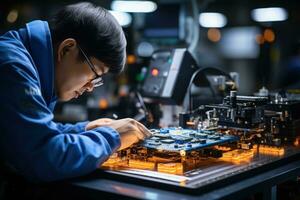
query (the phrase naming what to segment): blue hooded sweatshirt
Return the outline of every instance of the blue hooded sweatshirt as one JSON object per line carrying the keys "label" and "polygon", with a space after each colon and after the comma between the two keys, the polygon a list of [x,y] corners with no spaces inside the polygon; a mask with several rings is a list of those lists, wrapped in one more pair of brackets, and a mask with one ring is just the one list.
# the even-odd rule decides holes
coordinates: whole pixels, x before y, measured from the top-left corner
{"label": "blue hooded sweatshirt", "polygon": [[120,141],[119,134],[113,129],[109,127],[99,127],[85,132],[85,127],[88,122],[83,122],[75,124],[61,124],[53,121],[53,109],[57,100],[54,89],[54,63],[50,29],[47,22],[43,21],[33,21],[17,31],[10,31],[0,37],[0,150],[1,159],[26,178],[33,181],[53,181],[83,175],[93,171],[111,155],[120,145]]}

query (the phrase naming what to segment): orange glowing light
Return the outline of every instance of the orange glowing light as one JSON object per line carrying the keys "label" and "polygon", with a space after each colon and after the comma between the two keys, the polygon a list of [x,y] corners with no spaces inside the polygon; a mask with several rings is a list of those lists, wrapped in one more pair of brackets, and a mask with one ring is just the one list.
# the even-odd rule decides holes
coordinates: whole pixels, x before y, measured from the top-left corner
{"label": "orange glowing light", "polygon": [[135,160],[129,160],[129,164],[128,162],[130,168],[134,168],[148,170],[154,170],[155,168],[155,163],[145,161]]}
{"label": "orange glowing light", "polygon": [[221,32],[218,30],[220,29],[212,28],[208,30],[207,35],[208,39],[213,42],[218,42],[221,38]]}
{"label": "orange glowing light", "polygon": [[128,55],[127,58],[127,64],[132,64],[136,63],[136,56],[132,55]]}
{"label": "orange glowing light", "polygon": [[295,146],[299,146],[300,144],[300,137],[296,137],[294,143]]}
{"label": "orange glowing light", "polygon": [[254,151],[252,150],[244,150],[238,149],[236,150],[235,150],[223,153],[223,156],[219,159],[221,160],[238,164],[242,162],[250,162],[251,158],[253,158],[254,154]]}
{"label": "orange glowing light", "polygon": [[128,167],[128,163],[127,160],[125,160],[120,157],[119,157],[117,153],[114,153],[114,154],[110,156],[108,160],[107,160],[102,164],[98,167],[111,168]]}
{"label": "orange glowing light", "polygon": [[108,101],[106,99],[102,98],[101,98],[98,103],[98,105],[100,109],[104,109],[108,108]]}
{"label": "orange glowing light", "polygon": [[263,36],[266,41],[269,42],[273,42],[275,39],[275,35],[274,31],[270,29],[266,29],[264,32]]}
{"label": "orange glowing light", "polygon": [[259,148],[259,152],[264,154],[273,155],[277,155],[279,156],[284,155],[285,151],[286,150],[282,147],[278,147],[265,145],[260,145]]}
{"label": "orange glowing light", "polygon": [[262,44],[266,41],[265,40],[263,36],[264,35],[259,34],[257,35],[256,36],[256,42],[261,45]]}
{"label": "orange glowing light", "polygon": [[159,70],[155,68],[153,68],[151,72],[152,76],[158,76],[159,72]]}
{"label": "orange glowing light", "polygon": [[187,120],[186,125],[190,126],[194,126],[195,124],[196,123],[192,121],[188,121]]}
{"label": "orange glowing light", "polygon": [[223,151],[229,151],[232,149],[230,147],[222,146],[215,146],[215,149]]}
{"label": "orange glowing light", "polygon": [[110,167],[117,166],[121,160],[120,158],[110,158],[100,166],[105,166],[103,167],[108,166]]}
{"label": "orange glowing light", "polygon": [[180,175],[183,174],[183,167],[182,163],[158,163],[157,167],[157,171],[160,172],[172,174],[176,174]]}

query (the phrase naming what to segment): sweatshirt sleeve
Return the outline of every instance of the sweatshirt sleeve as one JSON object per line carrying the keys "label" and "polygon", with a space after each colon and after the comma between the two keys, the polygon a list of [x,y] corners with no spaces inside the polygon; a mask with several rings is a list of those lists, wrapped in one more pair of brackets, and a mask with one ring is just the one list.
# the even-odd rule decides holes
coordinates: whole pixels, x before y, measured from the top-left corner
{"label": "sweatshirt sleeve", "polygon": [[67,124],[58,123],[58,122],[56,123],[57,127],[61,132],[66,133],[77,133],[84,132],[85,130],[86,125],[90,122],[86,121],[84,122],[79,122],[75,124],[65,123]]}
{"label": "sweatshirt sleeve", "polygon": [[82,126],[77,127],[78,133],[74,134],[72,129],[61,129],[53,120],[53,114],[47,107],[41,93],[37,76],[34,72],[23,65],[19,63],[10,63],[0,67],[0,129],[1,127],[0,141],[1,157],[12,166],[21,174],[31,181],[51,181],[84,175],[91,172],[101,165],[120,145],[120,140],[119,135],[114,129],[107,127],[102,127],[87,131],[83,131]]}

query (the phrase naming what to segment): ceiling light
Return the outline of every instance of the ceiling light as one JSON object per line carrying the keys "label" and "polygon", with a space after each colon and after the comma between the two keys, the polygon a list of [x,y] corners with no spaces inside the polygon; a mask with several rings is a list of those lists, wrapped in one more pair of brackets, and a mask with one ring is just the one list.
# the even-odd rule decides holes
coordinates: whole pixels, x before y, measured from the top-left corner
{"label": "ceiling light", "polygon": [[211,28],[219,28],[223,27],[227,24],[227,20],[226,16],[220,13],[210,12],[204,12],[206,13],[201,13],[199,16],[199,22],[202,27]]}
{"label": "ceiling light", "polygon": [[124,12],[114,11],[109,11],[116,19],[121,26],[125,27],[130,25],[132,21],[132,18],[130,14]]}
{"label": "ceiling light", "polygon": [[268,22],[279,21],[283,21],[287,19],[288,17],[288,13],[286,10],[286,9],[278,7],[270,7],[268,8],[260,8],[252,10],[251,13],[252,19],[258,22]]}
{"label": "ceiling light", "polygon": [[111,5],[111,9],[117,11],[135,13],[145,13],[154,12],[157,8],[157,4],[151,1],[127,1],[115,0],[117,1],[113,1]]}

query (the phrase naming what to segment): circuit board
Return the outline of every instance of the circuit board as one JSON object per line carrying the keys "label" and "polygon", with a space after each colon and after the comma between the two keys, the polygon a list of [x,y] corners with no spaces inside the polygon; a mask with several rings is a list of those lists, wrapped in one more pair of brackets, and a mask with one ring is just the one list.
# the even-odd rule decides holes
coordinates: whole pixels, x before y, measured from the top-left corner
{"label": "circuit board", "polygon": [[187,151],[197,150],[216,145],[233,142],[239,139],[237,136],[229,135],[220,132],[209,130],[201,130],[199,131],[190,129],[174,128],[152,129],[150,130],[153,134],[151,138],[146,139],[142,144],[142,146],[151,149],[155,149],[165,151],[178,151],[182,150]]}

